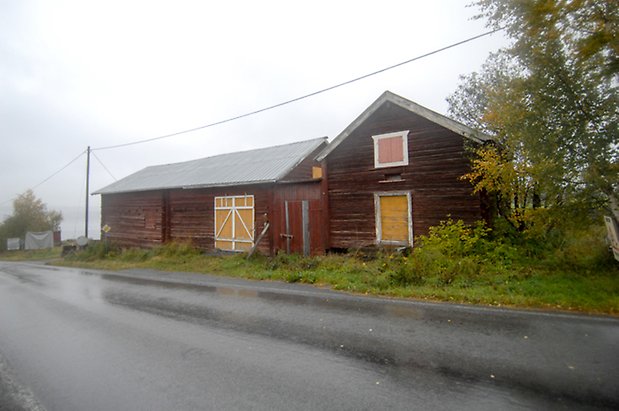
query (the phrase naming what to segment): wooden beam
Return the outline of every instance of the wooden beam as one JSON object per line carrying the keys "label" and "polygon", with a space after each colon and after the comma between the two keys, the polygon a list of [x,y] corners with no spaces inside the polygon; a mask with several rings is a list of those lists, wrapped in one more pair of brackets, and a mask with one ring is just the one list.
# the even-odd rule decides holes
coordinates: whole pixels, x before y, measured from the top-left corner
{"label": "wooden beam", "polygon": [[258,246],[258,245],[268,230],[270,225],[267,221],[262,231],[251,248],[248,253],[247,258],[248,259],[253,255]]}

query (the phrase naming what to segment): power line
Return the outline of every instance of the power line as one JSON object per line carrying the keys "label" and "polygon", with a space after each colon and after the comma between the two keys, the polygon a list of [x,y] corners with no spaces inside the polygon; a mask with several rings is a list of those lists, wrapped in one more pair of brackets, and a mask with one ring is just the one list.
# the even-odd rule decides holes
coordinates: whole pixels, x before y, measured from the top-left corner
{"label": "power line", "polygon": [[[82,151],[82,152],[62,167],[43,180],[37,184],[31,187],[30,190],[33,190],[37,188],[48,181],[55,176],[64,170],[81,157],[86,151]],[[6,200],[0,203],[0,205],[2,205],[14,200],[14,198],[12,199]]]}
{"label": "power line", "polygon": [[117,179],[110,171],[95,153],[91,151],[91,153],[99,163],[105,170],[114,180],[115,181],[117,181]]}
{"label": "power line", "polygon": [[78,160],[86,151],[82,151],[82,152],[65,165],[61,168],[39,183],[31,188],[33,190],[37,188],[61,172],[74,162]]}
{"label": "power line", "polygon": [[496,29],[483,33],[449,45],[384,68],[378,70],[329,87],[266,107],[246,113],[205,125],[181,131],[159,136],[131,142],[114,145],[93,148],[92,151],[112,149],[151,142],[176,136],[212,127],[254,115],[286,105],[318,95],[359,81],[410,63],[433,55],[475,40],[495,33],[504,29],[501,27]]}
{"label": "power line", "polygon": [[[91,152],[97,160],[111,177],[116,181],[115,177],[97,156],[94,152],[96,150],[104,150],[118,148],[146,143],[168,138],[212,127],[254,115],[290,104],[345,86],[376,75],[447,50],[478,39],[495,33],[504,29],[503,26],[499,28],[471,37],[404,61],[346,81],[288,100],[269,106],[243,114],[208,124],[160,136],[121,144],[92,148]],[[84,150],[78,155],[58,170],[31,188],[35,189],[42,185],[61,172],[87,152]],[[13,200],[13,198],[0,203],[2,205]]]}

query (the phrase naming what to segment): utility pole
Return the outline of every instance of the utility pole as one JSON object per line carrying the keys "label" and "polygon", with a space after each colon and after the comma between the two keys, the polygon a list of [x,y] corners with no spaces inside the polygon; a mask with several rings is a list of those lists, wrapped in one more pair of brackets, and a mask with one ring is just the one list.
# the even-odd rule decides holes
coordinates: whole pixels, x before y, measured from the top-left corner
{"label": "utility pole", "polygon": [[87,148],[86,177],[86,189],[85,212],[85,233],[84,235],[87,239],[88,237],[89,211],[89,186],[90,164],[90,157],[91,149],[89,145]]}

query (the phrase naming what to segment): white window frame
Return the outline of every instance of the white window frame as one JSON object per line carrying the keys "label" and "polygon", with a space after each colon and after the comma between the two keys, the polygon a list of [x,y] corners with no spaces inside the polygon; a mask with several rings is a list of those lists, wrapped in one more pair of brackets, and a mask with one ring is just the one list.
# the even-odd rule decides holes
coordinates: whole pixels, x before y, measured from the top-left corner
{"label": "white window frame", "polygon": [[[376,244],[379,245],[413,246],[413,238],[412,203],[412,195],[410,191],[392,191],[388,192],[380,192],[374,193],[375,216],[376,232]],[[408,229],[408,242],[385,240],[382,239],[382,225],[381,221],[380,198],[387,196],[405,196],[407,197],[408,209],[407,217]]]}
{"label": "white window frame", "polygon": [[[237,250],[236,243],[242,243],[254,245],[254,239],[255,235],[254,231],[255,227],[255,199],[253,195],[232,195],[228,196],[218,196],[214,197],[214,221],[214,246],[217,241],[224,241],[232,243],[232,250],[225,250],[240,252],[247,251],[242,249]],[[236,235],[236,225],[234,217],[235,213],[238,215],[244,229],[251,235],[249,240],[233,238],[221,238],[219,236],[225,224],[232,215],[232,229],[233,237]],[[245,225],[237,210],[246,210],[251,209],[253,213],[252,219],[254,226],[248,227]],[[230,210],[230,212],[224,221],[218,233],[216,224],[217,224],[216,214],[219,209],[221,211]],[[252,206],[236,206],[236,199],[245,199],[250,197],[252,200]],[[217,207],[217,201],[218,199],[232,199],[232,206]]]}
{"label": "white window frame", "polygon": [[[374,143],[374,162],[375,168],[382,168],[400,166],[405,166],[409,164],[408,151],[408,138],[409,130],[404,130],[402,131],[394,132],[372,136]],[[403,161],[384,163],[379,162],[379,141],[383,139],[392,138],[394,137],[401,137],[403,149]]]}

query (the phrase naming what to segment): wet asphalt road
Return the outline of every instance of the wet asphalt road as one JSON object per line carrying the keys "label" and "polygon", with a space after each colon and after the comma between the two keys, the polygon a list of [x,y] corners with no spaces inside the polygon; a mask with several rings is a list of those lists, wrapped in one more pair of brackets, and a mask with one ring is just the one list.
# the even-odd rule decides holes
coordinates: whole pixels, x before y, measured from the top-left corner
{"label": "wet asphalt road", "polygon": [[71,410],[207,410],[250,409],[261,410],[466,409],[619,409],[619,319],[524,312],[356,297],[304,286],[264,282],[258,283],[200,275],[135,271],[118,273],[49,267],[35,264],[0,262],[0,410],[26,409]]}

